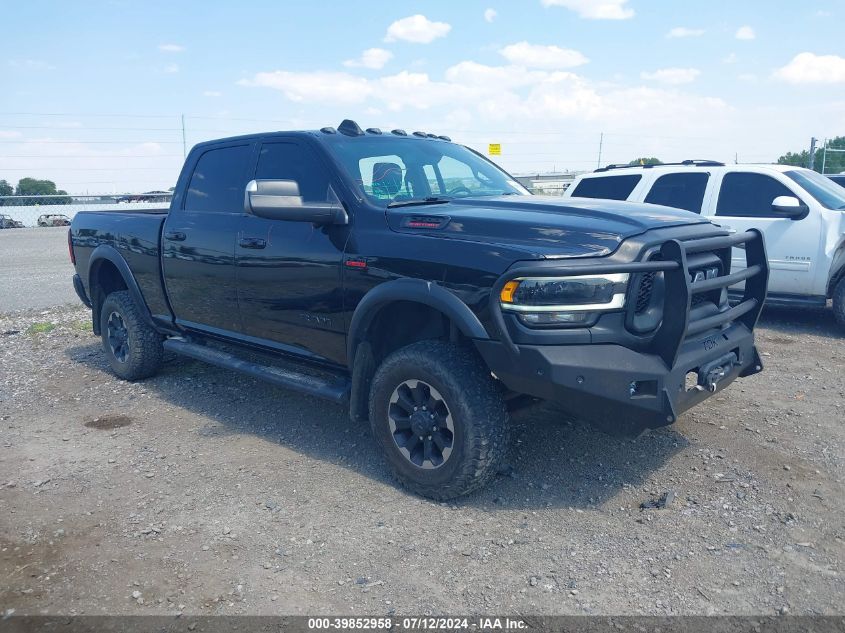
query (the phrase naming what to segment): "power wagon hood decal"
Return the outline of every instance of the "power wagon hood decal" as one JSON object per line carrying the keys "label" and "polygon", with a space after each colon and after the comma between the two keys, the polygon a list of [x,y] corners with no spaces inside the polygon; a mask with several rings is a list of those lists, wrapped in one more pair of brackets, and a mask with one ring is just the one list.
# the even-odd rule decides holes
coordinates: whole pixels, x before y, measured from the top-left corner
{"label": "power wagon hood decal", "polygon": [[[403,207],[387,210],[387,218],[390,228],[398,232],[423,234],[445,238],[497,244],[520,248],[539,257],[572,257],[601,256],[611,254],[623,240],[654,228],[703,223],[708,221],[697,214],[661,206],[605,200],[540,197],[536,196],[502,196],[479,198],[461,198],[443,204]],[[416,222],[416,218],[449,218],[440,227],[433,221]]]}

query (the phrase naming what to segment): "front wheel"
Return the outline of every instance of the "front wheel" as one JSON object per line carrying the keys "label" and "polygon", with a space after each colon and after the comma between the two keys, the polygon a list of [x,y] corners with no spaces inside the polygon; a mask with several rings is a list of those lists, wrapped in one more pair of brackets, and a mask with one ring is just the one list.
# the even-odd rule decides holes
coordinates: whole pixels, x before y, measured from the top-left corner
{"label": "front wheel", "polygon": [[837,322],[841,327],[845,328],[845,276],[843,276],[836,285],[833,293],[832,304],[835,317]]}
{"label": "front wheel", "polygon": [[372,381],[369,406],[370,419],[374,436],[384,452],[390,465],[402,484],[415,493],[438,500],[446,500],[467,494],[485,485],[495,474],[507,450],[508,417],[500,391],[486,367],[469,349],[439,341],[422,341],[401,349],[388,356],[378,369]]}
{"label": "front wheel", "polygon": [[153,329],[142,317],[129,292],[124,290],[109,294],[104,301],[100,313],[100,328],[103,348],[112,371],[121,378],[131,381],[139,380],[155,375],[161,364],[163,355],[162,336]]}

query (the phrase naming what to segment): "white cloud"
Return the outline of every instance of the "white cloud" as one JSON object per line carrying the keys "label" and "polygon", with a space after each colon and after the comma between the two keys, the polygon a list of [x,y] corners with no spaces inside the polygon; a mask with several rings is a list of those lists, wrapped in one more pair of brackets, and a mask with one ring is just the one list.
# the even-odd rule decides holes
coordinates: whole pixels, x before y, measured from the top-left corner
{"label": "white cloud", "polygon": [[372,91],[370,82],[366,79],[347,73],[326,71],[304,72],[274,71],[276,72],[259,72],[251,79],[243,79],[237,83],[244,86],[272,88],[283,92],[288,99],[295,102],[314,101],[337,101],[343,103],[358,103],[364,101]]}
{"label": "white cloud", "polygon": [[701,36],[706,32],[702,29],[695,29],[684,27],[673,27],[666,35],[667,38],[680,38],[697,37]]}
{"label": "white cloud", "polygon": [[689,68],[666,68],[650,72],[641,72],[641,78],[670,85],[679,85],[693,82],[700,74],[699,69]]}
{"label": "white cloud", "polygon": [[775,77],[793,84],[818,83],[826,84],[839,83],[845,83],[845,58],[835,55],[818,55],[808,52],[804,52],[797,55],[785,66],[775,71]]}
{"label": "white cloud", "polygon": [[731,52],[726,56],[721,59],[722,63],[728,64],[732,64],[736,62],[737,61],[737,57],[735,53]]}
{"label": "white cloud", "polygon": [[163,52],[172,53],[179,53],[185,51],[185,47],[181,45],[175,44],[160,44],[158,47],[159,51]]}
{"label": "white cloud", "polygon": [[433,79],[429,74],[406,71],[376,78],[365,78],[350,73],[277,71],[257,74],[240,85],[277,89],[292,101],[329,106],[359,104],[363,113],[374,107],[382,112],[394,113],[406,110],[430,111],[437,120],[478,126],[480,122],[533,126],[547,129],[551,121],[605,121],[611,124],[628,126],[630,112],[637,111],[640,123],[651,120],[654,111],[661,110],[661,122],[666,118],[686,124],[689,120],[707,118],[712,124],[729,109],[722,100],[685,94],[658,88],[628,87],[590,81],[570,71],[529,69],[518,65],[490,66],[471,61],[462,61],[446,70],[442,80]]}
{"label": "white cloud", "polygon": [[222,93],[218,91],[209,90],[202,92],[202,96],[214,98],[222,96]]}
{"label": "white cloud", "polygon": [[487,23],[492,23],[498,15],[496,10],[491,8],[487,8],[484,12],[484,18]]}
{"label": "white cloud", "polygon": [[347,67],[361,67],[371,69],[381,69],[393,57],[393,53],[385,49],[377,48],[371,48],[363,51],[361,55],[358,59],[352,59],[344,61],[343,65]]}
{"label": "white cloud", "polygon": [[536,45],[524,41],[512,44],[500,49],[499,53],[511,63],[531,68],[542,68],[553,69],[570,68],[586,64],[589,60],[581,52],[570,49],[565,49],[552,45]]}
{"label": "white cloud", "polygon": [[737,30],[735,34],[735,38],[739,40],[752,40],[756,38],[755,30],[751,27],[746,25],[741,27]]}
{"label": "white cloud", "polygon": [[480,89],[494,92],[498,90],[509,90],[538,83],[548,77],[548,73],[544,71],[529,70],[520,66],[490,66],[471,61],[463,61],[448,68],[444,74],[447,81],[459,86],[464,86],[474,90]]}
{"label": "white cloud", "polygon": [[626,7],[628,0],[541,0],[542,5],[546,7],[555,6],[561,6],[576,12],[581,18],[596,19],[614,19],[619,20],[632,18],[635,14],[634,10]]}
{"label": "white cloud", "polygon": [[438,38],[446,36],[452,28],[450,24],[443,22],[435,22],[420,14],[416,14],[393,22],[388,28],[385,38],[386,43],[400,40],[415,43],[429,43]]}
{"label": "white cloud", "polygon": [[166,73],[170,74],[174,74],[179,72],[180,68],[178,64],[168,64],[163,68],[163,72]]}
{"label": "white cloud", "polygon": [[0,130],[0,138],[9,139],[14,138],[18,138],[22,136],[19,131],[7,130]]}

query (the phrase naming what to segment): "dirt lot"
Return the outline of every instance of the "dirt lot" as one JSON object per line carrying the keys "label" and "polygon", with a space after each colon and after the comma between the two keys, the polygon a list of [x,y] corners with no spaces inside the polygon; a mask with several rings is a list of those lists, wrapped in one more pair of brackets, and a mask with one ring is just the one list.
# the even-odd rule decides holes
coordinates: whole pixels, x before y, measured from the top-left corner
{"label": "dirt lot", "polygon": [[[149,614],[394,613],[651,614],[842,614],[845,583],[842,576],[845,503],[843,448],[845,346],[829,312],[767,312],[758,336],[767,371],[735,385],[686,415],[672,427],[631,440],[607,437],[547,406],[524,412],[515,421],[513,469],[483,492],[453,504],[436,504],[408,495],[395,486],[365,427],[351,424],[341,408],[182,359],[170,359],[161,375],[138,385],[121,382],[108,373],[82,307],[0,315],[0,609],[22,613]],[[676,497],[666,509],[639,509],[670,490]]]}

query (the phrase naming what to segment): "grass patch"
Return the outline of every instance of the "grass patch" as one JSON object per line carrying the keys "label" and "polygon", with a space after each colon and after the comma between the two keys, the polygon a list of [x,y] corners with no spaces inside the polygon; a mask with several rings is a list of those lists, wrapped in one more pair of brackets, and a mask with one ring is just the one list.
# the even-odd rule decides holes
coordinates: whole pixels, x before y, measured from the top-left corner
{"label": "grass patch", "polygon": [[49,333],[55,329],[56,325],[50,322],[37,322],[30,325],[27,329],[27,334],[32,335]]}
{"label": "grass patch", "polygon": [[86,319],[80,319],[82,320],[73,321],[70,325],[71,329],[85,333],[92,333],[92,324],[90,320]]}

